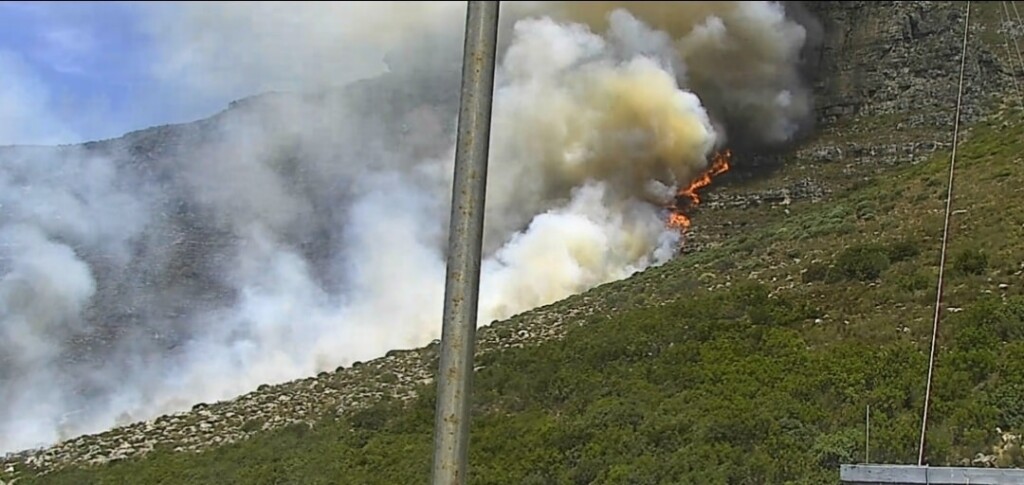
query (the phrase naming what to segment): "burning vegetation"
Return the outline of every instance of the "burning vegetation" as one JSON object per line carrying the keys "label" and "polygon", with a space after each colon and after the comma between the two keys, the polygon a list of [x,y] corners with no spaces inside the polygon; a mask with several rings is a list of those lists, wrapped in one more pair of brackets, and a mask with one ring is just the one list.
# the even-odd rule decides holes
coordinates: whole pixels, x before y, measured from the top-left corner
{"label": "burning vegetation", "polygon": [[682,232],[686,231],[691,225],[691,220],[687,212],[698,205],[700,201],[699,190],[710,185],[714,177],[727,172],[730,168],[731,150],[726,149],[713,155],[711,166],[685,186],[681,187],[674,198],[673,203],[669,208],[668,225]]}

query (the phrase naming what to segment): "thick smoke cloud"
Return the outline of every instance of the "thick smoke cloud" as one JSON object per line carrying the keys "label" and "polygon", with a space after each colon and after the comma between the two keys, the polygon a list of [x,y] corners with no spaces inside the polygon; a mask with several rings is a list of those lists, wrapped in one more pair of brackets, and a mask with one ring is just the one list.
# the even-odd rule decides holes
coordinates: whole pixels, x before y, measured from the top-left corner
{"label": "thick smoke cloud", "polygon": [[[440,334],[464,7],[459,4],[386,10],[360,5],[186,4],[161,12],[162,73],[196,89],[233,92],[286,89],[297,92],[257,95],[202,123],[137,132],[118,140],[71,148],[0,147],[0,452],[34,446],[244,393],[260,384],[284,381],[426,343]],[[777,4],[751,2],[688,4],[521,2],[505,4],[495,99],[479,324],[505,318],[666,261],[674,255],[680,236],[666,227],[662,208],[677,187],[704,169],[712,152],[728,143],[783,143],[808,121],[811,100],[798,74],[808,36]],[[340,88],[324,88],[374,74],[377,68],[387,73]]]}
{"label": "thick smoke cloud", "polygon": [[585,23],[599,30],[614,21],[613,10],[626,9],[652,27],[668,35],[685,69],[685,86],[699,95],[706,109],[746,143],[756,145],[781,144],[792,139],[812,121],[812,103],[810,89],[801,79],[806,54],[820,42],[820,28],[806,15],[792,16],[778,2],[602,2],[559,2],[554,15]]}

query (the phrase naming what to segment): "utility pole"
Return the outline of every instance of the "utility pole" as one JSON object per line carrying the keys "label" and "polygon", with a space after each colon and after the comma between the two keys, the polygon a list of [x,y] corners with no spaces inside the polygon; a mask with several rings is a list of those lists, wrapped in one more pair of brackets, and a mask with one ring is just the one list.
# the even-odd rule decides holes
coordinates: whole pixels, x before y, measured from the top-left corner
{"label": "utility pole", "polygon": [[865,464],[870,463],[870,404],[866,405],[866,415],[865,438]]}
{"label": "utility pole", "polygon": [[461,485],[466,483],[472,382],[482,245],[483,225],[497,37],[499,1],[469,1],[467,7],[459,113],[453,187],[440,361],[437,382],[438,388],[434,438],[433,485]]}

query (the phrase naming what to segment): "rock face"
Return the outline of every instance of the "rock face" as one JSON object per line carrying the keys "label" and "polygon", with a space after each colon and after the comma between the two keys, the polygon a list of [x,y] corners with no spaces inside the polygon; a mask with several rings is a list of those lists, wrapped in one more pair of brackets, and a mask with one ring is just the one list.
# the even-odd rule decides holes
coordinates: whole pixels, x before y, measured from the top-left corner
{"label": "rock face", "polygon": [[[823,124],[830,124],[852,115],[867,116],[901,115],[904,128],[947,127],[952,120],[957,94],[957,85],[964,27],[965,2],[810,2],[806,7],[822,20],[824,33],[824,43],[818,61],[821,75],[816,85],[819,119]],[[998,6],[976,5],[972,7],[970,38],[965,76],[963,122],[971,122],[983,113],[981,102],[1001,92],[1011,83],[1012,60],[1002,51],[979,41],[981,34],[999,27],[992,14]]]}
{"label": "rock face", "polygon": [[[962,2],[817,2],[805,7],[823,23],[824,48],[814,54],[819,130],[837,130],[853,118],[871,118],[895,130],[950,130],[955,103],[964,10]],[[96,464],[143,454],[159,446],[187,452],[240,440],[260,431],[310,421],[323,413],[348,412],[385,398],[405,400],[414,396],[417,386],[431,383],[437,365],[437,342],[420,350],[395,351],[373,361],[281,385],[265,386],[229,402],[196,405],[192,411],[125,426],[98,435],[78,437],[49,448],[11,455],[2,460],[0,470],[12,475],[26,465],[45,471],[68,464]],[[590,294],[576,298],[572,307],[556,303],[479,331],[479,355],[563,336],[567,325],[583,324],[588,316],[602,314],[606,303]],[[914,163],[947,146],[937,141],[831,142],[827,136],[795,152],[796,158],[811,164],[881,164]],[[1010,59],[986,43],[972,42],[966,76],[964,118],[967,123],[984,113],[987,96],[1009,88]],[[817,200],[827,197],[831,189],[811,177],[785,182],[783,186],[729,194],[708,193],[702,210],[739,209],[766,204],[783,206],[801,200]],[[169,129],[127,135],[132,141],[131,157],[140,161],[159,158],[173,152],[173,145],[201,136],[204,121],[190,127]],[[984,22],[992,16],[979,15],[970,35],[975,39],[988,27]],[[248,100],[233,109],[254,109],[259,104]],[[699,250],[705,243],[689,245],[687,251]],[[91,144],[101,150],[105,144]]]}
{"label": "rock face", "polygon": [[829,189],[809,178],[805,178],[782,187],[749,192],[731,193],[708,193],[707,200],[701,208],[707,209],[740,208],[749,208],[764,205],[788,205],[796,201],[819,201],[828,195]]}

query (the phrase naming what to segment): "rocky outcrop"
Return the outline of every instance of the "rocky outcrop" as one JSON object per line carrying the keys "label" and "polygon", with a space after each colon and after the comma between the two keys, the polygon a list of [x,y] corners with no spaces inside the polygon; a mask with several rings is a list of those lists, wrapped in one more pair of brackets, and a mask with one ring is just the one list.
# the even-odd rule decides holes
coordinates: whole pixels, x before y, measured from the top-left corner
{"label": "rocky outcrop", "polygon": [[996,427],[1000,442],[992,446],[992,453],[988,454],[983,453],[979,453],[972,459],[962,459],[960,465],[965,466],[990,467],[1011,467],[1018,466],[1024,462],[1024,435],[1004,431]]}
{"label": "rocky outcrop", "polygon": [[712,192],[707,195],[706,202],[702,205],[702,209],[749,208],[765,205],[780,205],[785,206],[797,201],[818,201],[827,196],[830,192],[828,188],[809,178],[805,178],[782,187],[750,192]]}
{"label": "rocky outcrop", "polygon": [[[881,116],[899,114],[906,127],[926,127],[947,126],[951,123],[956,99],[965,9],[965,2],[877,2],[853,1],[808,3],[807,8],[821,18],[824,38],[823,46],[816,60],[821,74],[816,85],[818,118],[825,125],[853,116]],[[972,7],[970,38],[965,76],[963,121],[970,122],[982,115],[987,101],[1012,85],[1013,62],[1000,46],[991,45],[983,40],[983,33],[999,30],[998,3],[975,2]]]}
{"label": "rocky outcrop", "polygon": [[871,166],[880,167],[917,164],[926,161],[937,151],[950,149],[950,143],[929,140],[885,144],[873,144],[849,142],[843,143],[820,143],[807,147],[796,152],[795,157],[797,161],[815,164],[824,164],[843,163],[845,172],[857,171],[862,166]]}

